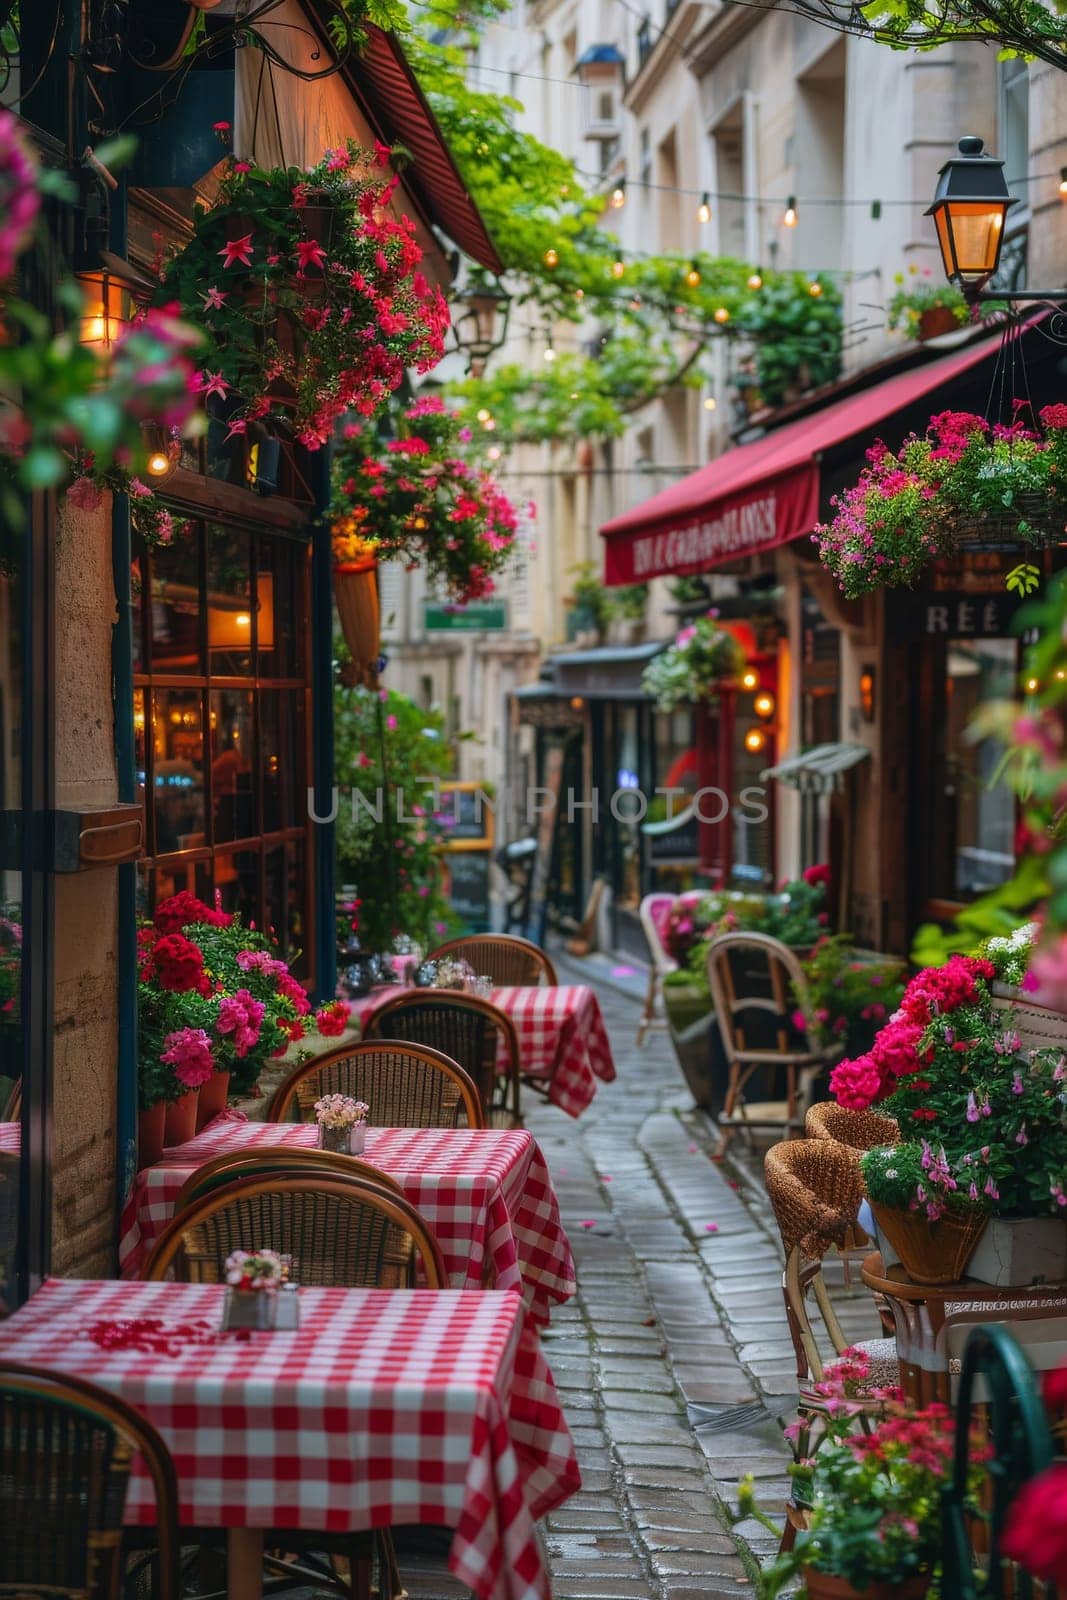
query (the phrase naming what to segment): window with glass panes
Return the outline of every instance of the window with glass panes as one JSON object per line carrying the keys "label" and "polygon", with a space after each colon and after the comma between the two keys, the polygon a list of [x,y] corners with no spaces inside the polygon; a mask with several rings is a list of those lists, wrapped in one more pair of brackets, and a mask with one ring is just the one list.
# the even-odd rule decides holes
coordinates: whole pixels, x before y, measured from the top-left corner
{"label": "window with glass panes", "polygon": [[138,772],[146,809],[146,857],[142,865],[145,908],[184,888],[211,902],[217,892],[223,907],[273,933],[287,958],[302,952],[295,970],[309,976],[311,929],[308,791],[310,765],[308,654],[308,548],[304,542],[195,519],[168,549],[139,552],[134,577],[134,711]]}

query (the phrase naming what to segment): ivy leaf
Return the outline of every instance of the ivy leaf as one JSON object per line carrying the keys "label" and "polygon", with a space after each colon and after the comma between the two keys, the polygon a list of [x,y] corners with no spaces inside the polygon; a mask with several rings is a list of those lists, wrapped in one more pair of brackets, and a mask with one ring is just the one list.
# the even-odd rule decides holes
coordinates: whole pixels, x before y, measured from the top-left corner
{"label": "ivy leaf", "polygon": [[1006,575],[1005,582],[1006,589],[1021,596],[1027,596],[1031,594],[1039,587],[1041,579],[1040,569],[1029,563],[1021,563],[1014,568]]}

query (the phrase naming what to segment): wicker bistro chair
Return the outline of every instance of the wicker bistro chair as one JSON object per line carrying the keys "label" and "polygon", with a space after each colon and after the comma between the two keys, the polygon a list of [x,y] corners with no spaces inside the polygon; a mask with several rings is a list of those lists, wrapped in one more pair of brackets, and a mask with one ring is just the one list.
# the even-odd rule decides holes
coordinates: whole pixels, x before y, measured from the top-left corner
{"label": "wicker bistro chair", "polygon": [[663,1006],[663,978],[678,969],[678,964],[670,955],[664,944],[661,929],[663,921],[677,898],[673,893],[656,892],[644,896],[639,907],[639,917],[648,947],[650,959],[649,981],[643,1008],[636,1035],[636,1043],[639,1048],[650,1031],[669,1029]]}
{"label": "wicker bistro chair", "polygon": [[[773,1145],[766,1153],[764,1166],[766,1185],[786,1256],[782,1282],[786,1315],[797,1364],[799,1433],[794,1447],[798,1462],[811,1455],[811,1435],[819,1417],[827,1415],[825,1402],[814,1389],[824,1375],[823,1352],[809,1311],[813,1301],[824,1330],[824,1342],[837,1357],[849,1346],[835,1311],[823,1273],[823,1261],[830,1251],[855,1249],[863,1236],[854,1221],[864,1193],[859,1167],[852,1155],[830,1140],[789,1140]],[[898,1383],[900,1370],[893,1338],[870,1339],[852,1347],[862,1350],[870,1363],[872,1388]],[[795,1503],[789,1507],[782,1548],[790,1547],[804,1509]]]}
{"label": "wicker bistro chair", "polygon": [[879,1147],[899,1143],[900,1135],[896,1120],[871,1110],[860,1111],[850,1110],[831,1101],[817,1103],[808,1109],[805,1120],[805,1133],[808,1138],[835,1142],[858,1154]]}
{"label": "wicker bistro chair", "polygon": [[497,987],[519,987],[558,986],[558,977],[552,960],[538,945],[524,938],[506,934],[479,934],[455,938],[437,947],[427,959],[434,961],[446,956],[460,957],[468,961],[476,973],[487,975]]}
{"label": "wicker bistro chair", "polygon": [[272,1123],[288,1121],[296,1109],[300,1122],[313,1120],[315,1102],[325,1094],[342,1093],[369,1104],[368,1122],[372,1127],[453,1128],[463,1124],[475,1129],[486,1126],[479,1090],[467,1071],[446,1055],[425,1045],[376,1039],[335,1049],[298,1066],[276,1090],[267,1118]]}
{"label": "wicker bistro chair", "polygon": [[185,1183],[175,1202],[175,1216],[206,1194],[210,1194],[239,1181],[264,1180],[276,1177],[311,1177],[317,1174],[326,1178],[357,1178],[402,1196],[402,1187],[392,1176],[360,1158],[345,1154],[284,1146],[259,1146],[253,1148],[225,1153],[209,1161],[195,1171]]}
{"label": "wicker bistro chair", "polygon": [[430,1228],[403,1196],[379,1183],[344,1175],[326,1177],[317,1173],[275,1175],[268,1178],[244,1178],[202,1195],[174,1215],[156,1243],[140,1276],[150,1281],[163,1279],[172,1270],[180,1281],[222,1283],[226,1258],[236,1249],[269,1248],[292,1257],[294,1278],[308,1286],[407,1288],[414,1283],[415,1254],[420,1256],[427,1288],[447,1288],[448,1282],[440,1248]]}
{"label": "wicker bistro chair", "polygon": [[[372,1014],[365,1026],[365,1037],[388,1042],[399,1040],[428,1046],[456,1060],[478,1087],[487,1124],[494,1127],[521,1127],[520,1082],[520,1049],[515,1025],[507,1015],[489,1002],[467,994],[443,990],[407,992],[385,1003]],[[500,1072],[501,1054],[507,1061],[506,1071]]]}
{"label": "wicker bistro chair", "polygon": [[118,1600],[125,1574],[126,1553],[122,1521],[131,1461],[138,1453],[152,1479],[156,1508],[153,1557],[157,1600],[180,1600],[177,1478],[172,1459],[157,1431],[125,1401],[86,1381],[29,1365],[0,1361],[0,1596],[48,1595],[53,1600]]}
{"label": "wicker bistro chair", "polygon": [[[839,1049],[824,1051],[811,1048],[803,1035],[798,1036],[791,1019],[795,1009],[806,1010],[807,986],[795,952],[771,936],[758,933],[730,933],[712,940],[708,955],[708,979],[715,1014],[730,1072],[723,1111],[719,1119],[723,1148],[736,1129],[772,1128],[791,1136],[800,1131],[815,1080],[840,1053]],[[748,1103],[744,1088],[760,1069],[784,1071],[786,1096],[784,1101]]]}

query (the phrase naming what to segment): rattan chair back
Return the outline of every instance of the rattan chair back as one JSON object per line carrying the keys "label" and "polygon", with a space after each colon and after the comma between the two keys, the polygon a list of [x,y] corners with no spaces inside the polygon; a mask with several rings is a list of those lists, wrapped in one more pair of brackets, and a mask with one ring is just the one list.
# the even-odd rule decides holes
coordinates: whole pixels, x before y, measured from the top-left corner
{"label": "rattan chair back", "polygon": [[49,1596],[56,1600],[118,1600],[124,1575],[123,1514],[131,1462],[138,1453],[153,1482],[156,1510],[155,1538],[158,1555],[157,1600],[178,1600],[180,1593],[177,1480],[171,1456],[156,1430],[124,1401],[89,1382],[20,1363],[0,1362],[0,1596]]}
{"label": "rattan chair back", "polygon": [[797,1040],[792,1014],[806,1009],[809,989],[797,956],[788,946],[768,935],[756,933],[732,933],[719,936],[709,944],[707,976],[728,1062],[745,1062],[754,1055],[764,1062],[770,1054],[786,1058],[811,1055],[806,1039]]}
{"label": "rattan chair back", "polygon": [[304,1286],[406,1288],[414,1283],[415,1255],[420,1256],[426,1285],[431,1288],[447,1288],[447,1278],[439,1246],[429,1226],[403,1196],[362,1178],[315,1175],[244,1179],[202,1196],[175,1215],[155,1244],[141,1276],[148,1280],[160,1280],[172,1270],[180,1281],[221,1283],[227,1258],[235,1249],[270,1248],[290,1257],[292,1278]]}
{"label": "rattan chair back", "polygon": [[491,1003],[474,996],[446,990],[408,992],[387,1002],[373,1013],[365,1026],[366,1037],[378,1040],[402,1040],[431,1047],[458,1062],[478,1088],[488,1125],[521,1127],[520,1086],[520,1054],[517,1033],[510,1018]]}
{"label": "rattan chair back", "polygon": [[185,1183],[175,1202],[175,1215],[202,1195],[211,1193],[234,1182],[252,1179],[266,1179],[276,1176],[312,1176],[317,1173],[325,1177],[359,1178],[399,1194],[403,1193],[401,1185],[390,1175],[366,1161],[347,1154],[280,1145],[255,1147],[221,1154],[198,1168]]}
{"label": "rattan chair back", "polygon": [[280,1085],[273,1098],[267,1120],[277,1123],[289,1120],[296,1109],[298,1121],[313,1121],[315,1102],[325,1094],[342,1093],[369,1105],[368,1124],[377,1127],[429,1128],[484,1127],[485,1119],[479,1090],[467,1071],[449,1056],[426,1045],[375,1039],[329,1051],[297,1067]]}
{"label": "rattan chair back", "polygon": [[3,1104],[3,1108],[0,1112],[0,1121],[9,1122],[15,1122],[21,1120],[22,1100],[22,1080],[20,1075],[12,1081]]}
{"label": "rattan chair back", "polygon": [[811,1139],[833,1141],[857,1153],[900,1142],[899,1127],[895,1120],[869,1109],[863,1111],[851,1110],[832,1101],[825,1101],[810,1107],[805,1118],[805,1134]]}
{"label": "rattan chair back", "polygon": [[552,960],[538,945],[522,937],[504,934],[476,934],[456,938],[446,942],[433,951],[429,959],[435,961],[443,957],[455,957],[465,959],[478,975],[488,976],[497,987],[535,987],[543,984],[554,987],[558,985],[558,977]]}
{"label": "rattan chair back", "polygon": [[853,1154],[840,1148],[834,1141],[805,1139],[780,1142],[766,1151],[764,1168],[766,1186],[786,1254],[798,1247],[807,1259],[819,1260],[835,1246],[844,1246],[864,1196],[862,1177]]}

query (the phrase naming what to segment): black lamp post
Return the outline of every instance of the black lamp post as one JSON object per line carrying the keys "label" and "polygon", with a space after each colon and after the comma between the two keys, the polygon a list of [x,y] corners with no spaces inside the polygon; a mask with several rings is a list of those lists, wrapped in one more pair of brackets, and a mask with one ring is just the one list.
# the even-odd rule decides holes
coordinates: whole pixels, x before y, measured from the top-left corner
{"label": "black lamp post", "polygon": [[947,279],[957,285],[970,305],[983,300],[1063,300],[1063,290],[990,290],[985,287],[998,269],[1008,210],[1019,202],[1010,196],[1003,174],[1003,161],[985,152],[982,138],[967,135],[959,140],[959,153],[948,160],[940,171],[934,200],[926,215],[933,216]]}

